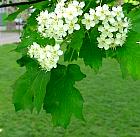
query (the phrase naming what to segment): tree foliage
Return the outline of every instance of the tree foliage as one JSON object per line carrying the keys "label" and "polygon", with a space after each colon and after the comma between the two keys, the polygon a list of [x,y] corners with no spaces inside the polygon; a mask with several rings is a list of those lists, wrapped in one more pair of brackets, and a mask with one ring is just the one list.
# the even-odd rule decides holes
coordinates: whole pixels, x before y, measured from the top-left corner
{"label": "tree foliage", "polygon": [[[97,37],[100,35],[97,26],[87,31],[81,25],[81,29],[78,31],[74,31],[74,33],[65,38],[61,45],[64,46],[65,51],[64,54],[64,61],[68,61],[68,65],[59,64],[57,68],[53,69],[49,72],[42,70],[36,60],[29,58],[27,54],[28,48],[33,42],[36,42],[44,47],[48,44],[53,45],[55,44],[55,40],[52,38],[45,38],[40,35],[37,30],[37,22],[36,18],[40,12],[46,9],[51,11],[55,8],[56,0],[48,1],[47,0],[42,2],[30,5],[23,6],[19,6],[16,12],[8,16],[7,20],[13,20],[23,11],[27,9],[31,6],[35,9],[31,14],[27,20],[21,35],[21,41],[17,47],[15,51],[22,53],[22,58],[17,61],[22,67],[25,66],[27,71],[17,80],[13,86],[14,91],[13,96],[13,102],[15,106],[16,111],[29,108],[32,112],[34,108],[39,112],[42,108],[52,115],[52,120],[55,126],[62,126],[66,128],[70,121],[71,116],[74,114],[77,118],[84,119],[82,114],[83,104],[83,100],[82,96],[77,88],[75,88],[75,82],[82,80],[86,76],[81,71],[79,65],[70,63],[74,60],[77,61],[78,58],[81,58],[84,62],[84,63],[92,68],[97,72],[102,65],[103,58],[111,57],[116,59],[120,65],[120,68],[122,72],[122,76],[125,78],[131,75],[133,79],[140,79],[140,28],[140,9],[139,5],[133,5],[129,3],[122,5],[126,15],[130,20],[131,24],[131,28],[128,34],[127,40],[123,46],[115,49],[117,50],[109,49],[110,50],[99,49],[97,45]],[[84,12],[88,11],[91,7],[95,7],[101,4],[107,3],[112,6],[117,3],[115,0],[102,1],[102,3],[96,3],[96,1],[85,0],[86,7]]]}

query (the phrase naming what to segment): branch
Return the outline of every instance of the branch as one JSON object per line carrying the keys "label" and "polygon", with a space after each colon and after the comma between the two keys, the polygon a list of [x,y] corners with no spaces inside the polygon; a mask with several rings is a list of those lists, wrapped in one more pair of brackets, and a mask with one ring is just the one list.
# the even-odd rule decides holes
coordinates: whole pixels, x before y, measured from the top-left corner
{"label": "branch", "polygon": [[22,5],[29,5],[42,2],[42,1],[46,1],[44,0],[33,0],[35,1],[27,2],[22,2],[16,3],[4,4],[0,5],[0,8],[7,7],[14,7]]}

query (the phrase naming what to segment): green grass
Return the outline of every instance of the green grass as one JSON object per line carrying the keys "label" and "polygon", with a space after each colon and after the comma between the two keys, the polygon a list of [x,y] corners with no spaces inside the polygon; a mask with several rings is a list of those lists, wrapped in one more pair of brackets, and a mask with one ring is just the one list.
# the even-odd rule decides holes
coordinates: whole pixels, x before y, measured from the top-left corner
{"label": "green grass", "polygon": [[45,112],[41,112],[38,116],[36,113],[32,114],[28,111],[21,111],[15,114],[14,107],[12,104],[12,90],[11,86],[18,77],[25,71],[24,68],[19,68],[15,61],[17,59],[20,57],[16,52],[9,52],[16,47],[13,45],[0,47],[0,128],[4,130],[0,133],[0,137],[140,137],[140,81],[133,81],[132,79],[126,80],[121,79],[121,73],[118,65],[116,61],[108,59],[103,62],[103,67],[97,75],[89,68],[82,65],[82,71],[87,74],[87,78],[82,81],[76,85],[81,91],[85,101],[84,106],[84,113],[86,121],[87,122],[83,122],[72,117],[72,122],[66,131],[61,128],[53,128],[52,123],[51,125],[50,115],[46,115]]}

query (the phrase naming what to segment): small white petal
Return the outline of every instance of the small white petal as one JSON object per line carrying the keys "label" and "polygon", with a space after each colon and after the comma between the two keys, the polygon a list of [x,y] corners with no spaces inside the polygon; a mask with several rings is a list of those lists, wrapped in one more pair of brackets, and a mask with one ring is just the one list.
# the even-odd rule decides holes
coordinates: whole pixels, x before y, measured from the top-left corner
{"label": "small white petal", "polygon": [[60,49],[60,45],[58,44],[57,43],[54,47],[55,50],[59,50]]}
{"label": "small white petal", "polygon": [[63,55],[63,51],[59,50],[58,49],[58,54],[59,56]]}
{"label": "small white petal", "polygon": [[74,30],[75,28],[75,30],[79,30],[80,29],[80,25],[79,24],[75,24]]}

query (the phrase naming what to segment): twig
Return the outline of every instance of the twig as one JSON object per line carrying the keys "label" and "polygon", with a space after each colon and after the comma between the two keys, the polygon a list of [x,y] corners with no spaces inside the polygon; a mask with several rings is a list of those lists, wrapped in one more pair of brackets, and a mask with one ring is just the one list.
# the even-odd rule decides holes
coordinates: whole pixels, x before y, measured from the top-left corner
{"label": "twig", "polygon": [[0,5],[0,8],[9,7],[14,7],[22,5],[29,5],[42,2],[42,1],[46,1],[44,0],[33,0],[35,1],[26,2],[12,3],[8,4],[4,4]]}

